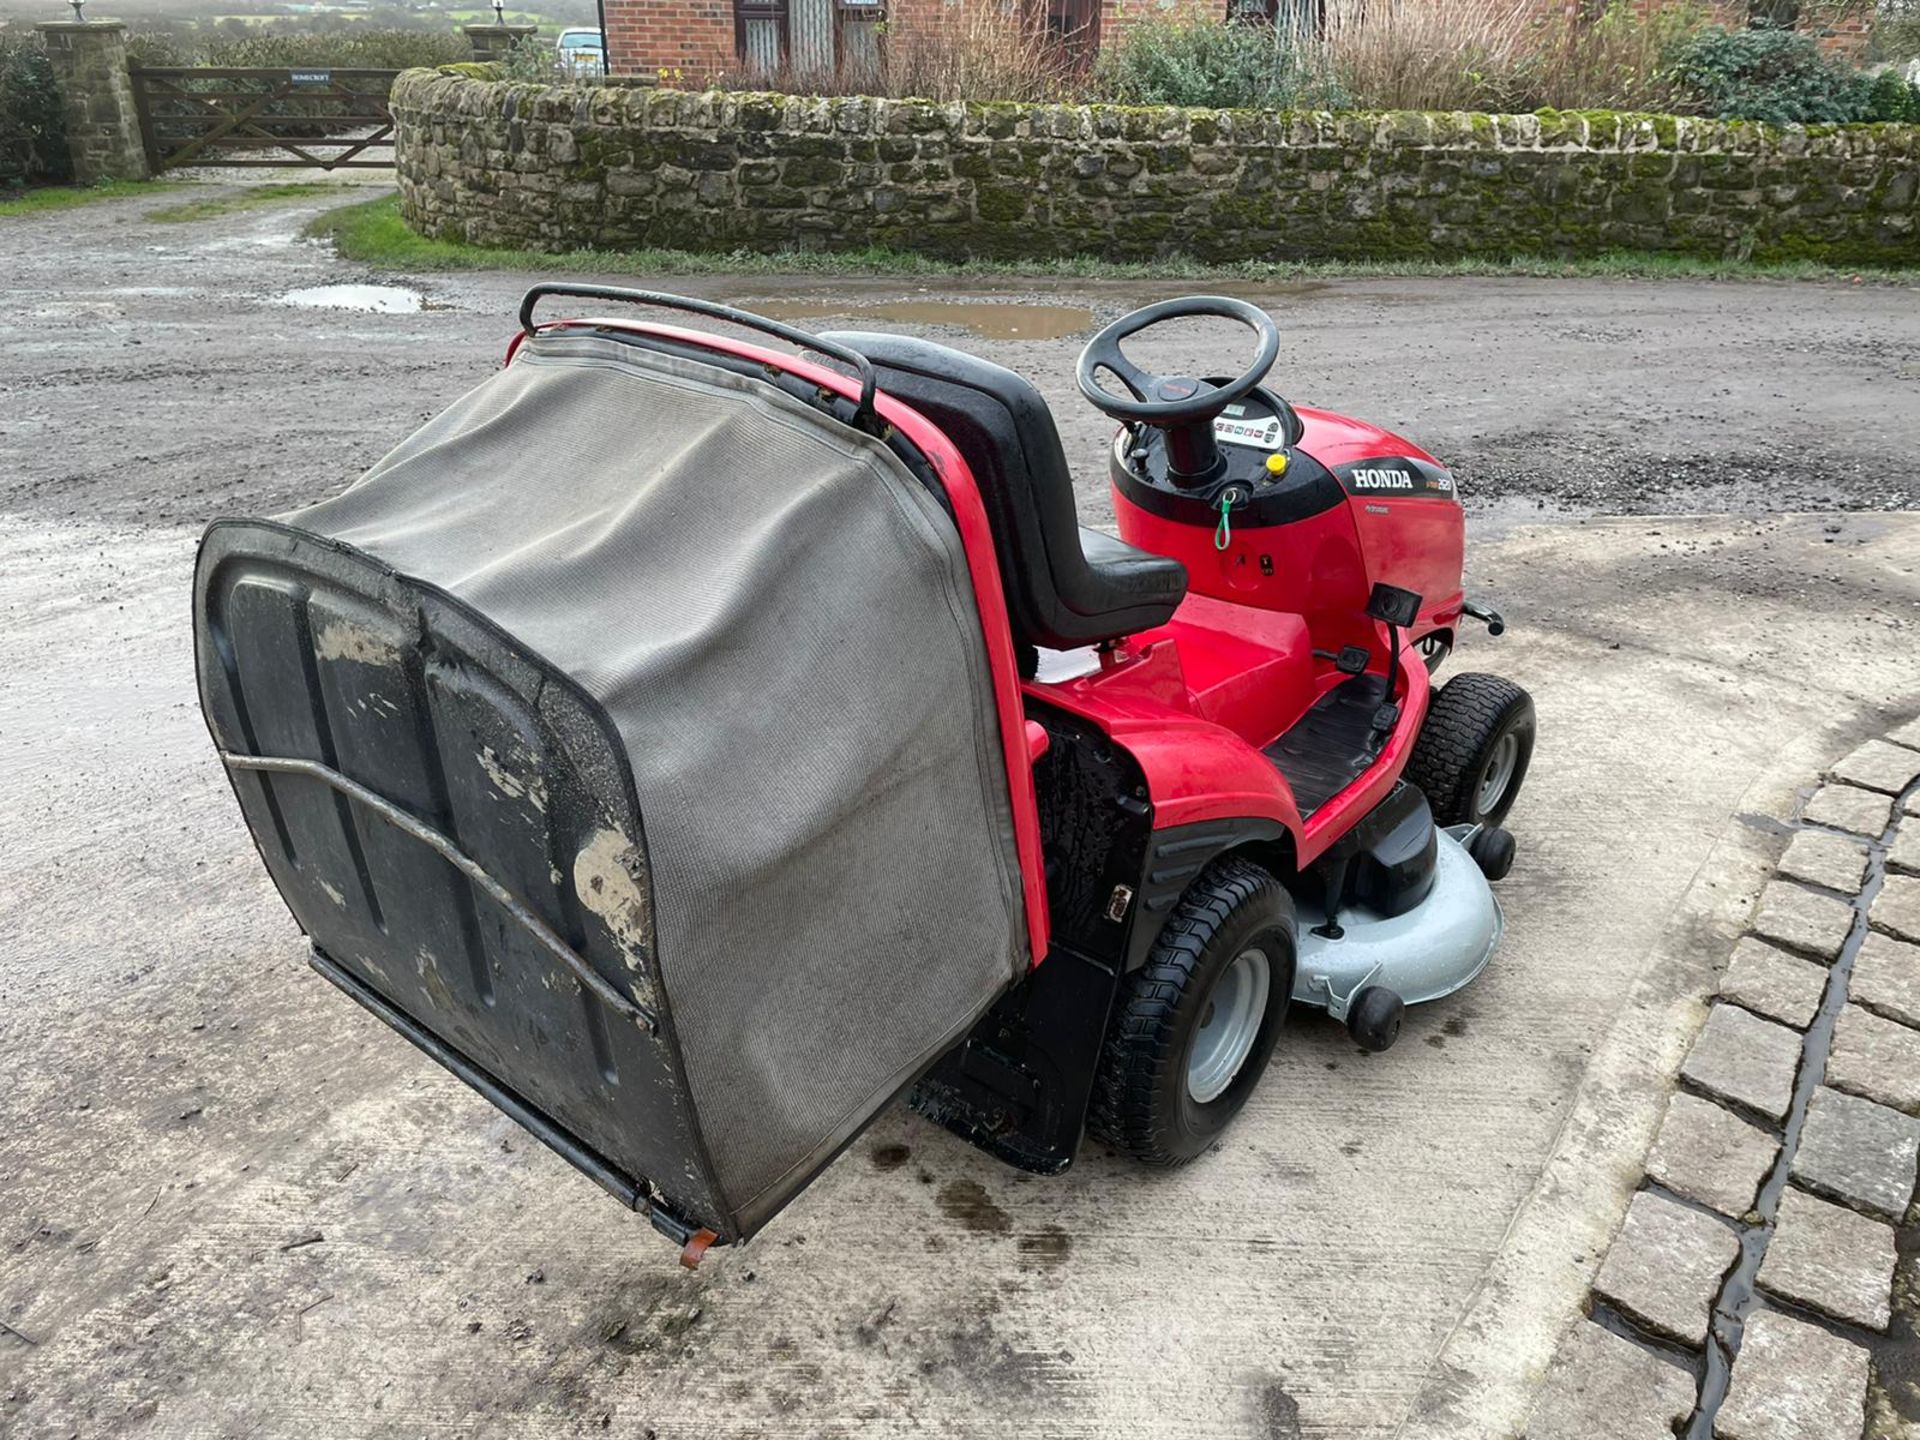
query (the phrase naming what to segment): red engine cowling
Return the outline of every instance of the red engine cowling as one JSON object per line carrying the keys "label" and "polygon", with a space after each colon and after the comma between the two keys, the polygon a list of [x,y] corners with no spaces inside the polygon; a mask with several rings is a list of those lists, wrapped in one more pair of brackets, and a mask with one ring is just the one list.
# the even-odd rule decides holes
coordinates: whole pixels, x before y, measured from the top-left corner
{"label": "red engine cowling", "polygon": [[1189,591],[1245,606],[1306,616],[1318,645],[1365,644],[1372,629],[1362,614],[1372,584],[1384,582],[1419,594],[1422,606],[1411,639],[1454,631],[1463,601],[1464,518],[1449,471],[1418,446],[1383,429],[1330,412],[1300,408],[1298,440],[1267,448],[1274,428],[1260,423],[1261,391],[1248,398],[1254,424],[1229,414],[1215,423],[1216,436],[1229,460],[1226,475],[1200,492],[1181,492],[1164,478],[1151,435],[1143,443],[1127,430],[1117,436],[1110,469],[1120,536],[1133,545],[1183,561],[1189,571]]}

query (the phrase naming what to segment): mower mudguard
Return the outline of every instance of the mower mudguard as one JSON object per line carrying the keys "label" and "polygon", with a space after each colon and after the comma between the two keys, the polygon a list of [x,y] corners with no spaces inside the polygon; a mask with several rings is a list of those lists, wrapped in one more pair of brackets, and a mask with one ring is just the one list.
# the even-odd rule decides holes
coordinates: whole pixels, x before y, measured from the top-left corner
{"label": "mower mudguard", "polygon": [[1053,1174],[1069,1168],[1080,1141],[1110,1013],[1136,929],[1148,924],[1139,905],[1153,816],[1141,771],[1129,752],[1082,718],[1029,697],[1026,714],[1046,733],[1047,745],[1035,768],[1042,846],[1046,855],[1051,937],[1048,957],[984,1016],[967,1037],[922,1078],[910,1096],[917,1111],[1003,1161],[1032,1173]]}

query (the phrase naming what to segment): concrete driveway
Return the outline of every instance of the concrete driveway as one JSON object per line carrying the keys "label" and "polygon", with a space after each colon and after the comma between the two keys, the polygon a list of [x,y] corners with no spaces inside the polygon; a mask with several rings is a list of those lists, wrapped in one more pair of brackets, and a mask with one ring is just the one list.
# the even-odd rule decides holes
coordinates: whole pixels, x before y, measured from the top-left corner
{"label": "concrete driveway", "polygon": [[[1475,988],[1411,1015],[1398,1048],[1366,1057],[1324,1020],[1295,1020],[1260,1092],[1221,1150],[1178,1174],[1148,1174],[1092,1149],[1059,1180],[1016,1175],[906,1112],[890,1113],[757,1241],[685,1274],[649,1230],[305,968],[302,943],[254,856],[197,714],[186,614],[196,529],[216,513],[268,512],[333,491],[498,362],[524,276],[425,277],[416,314],[290,307],[288,290],[374,279],[294,237],[310,205],[158,227],[141,198],[0,227],[0,1085],[0,1431],[36,1434],[549,1435],[1359,1436],[1509,1434],[1624,1205],[1665,1087],[1797,792],[1854,739],[1920,707],[1920,516],[1912,456],[1920,446],[1920,308],[1912,291],[1872,287],[1537,281],[1357,281],[1259,293],[1287,330],[1279,389],[1402,428],[1458,467],[1476,519],[1469,585],[1509,616],[1505,639],[1471,635],[1455,667],[1499,669],[1535,692],[1543,739],[1516,830],[1506,948]],[[1080,332],[1048,339],[931,331],[1030,373],[1056,405],[1090,520],[1101,523],[1100,422],[1071,391]],[[816,324],[886,324],[871,307],[957,298],[891,282],[689,283],[718,298],[772,297]],[[1180,286],[1050,283],[964,295],[1111,315]]]}

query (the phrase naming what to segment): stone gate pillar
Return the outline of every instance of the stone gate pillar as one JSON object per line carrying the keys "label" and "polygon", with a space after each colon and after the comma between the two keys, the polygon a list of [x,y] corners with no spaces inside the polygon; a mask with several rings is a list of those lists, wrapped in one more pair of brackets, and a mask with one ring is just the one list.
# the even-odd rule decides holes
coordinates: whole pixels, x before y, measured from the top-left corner
{"label": "stone gate pillar", "polygon": [[472,24],[463,26],[463,31],[468,38],[476,61],[505,61],[514,47],[519,41],[536,33],[538,26],[530,24]]}
{"label": "stone gate pillar", "polygon": [[84,185],[112,179],[145,179],[150,173],[128,69],[124,24],[116,21],[61,21],[40,23],[36,28],[41,32],[62,97],[70,157],[75,181]]}

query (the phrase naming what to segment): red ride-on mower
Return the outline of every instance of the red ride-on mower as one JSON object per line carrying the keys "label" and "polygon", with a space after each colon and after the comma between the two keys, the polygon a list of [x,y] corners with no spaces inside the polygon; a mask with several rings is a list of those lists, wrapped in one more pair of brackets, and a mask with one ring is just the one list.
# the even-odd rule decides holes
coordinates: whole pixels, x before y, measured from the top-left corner
{"label": "red ride-on mower", "polygon": [[[1462,595],[1463,517],[1447,470],[1405,440],[1262,389],[1279,337],[1264,312],[1227,298],[1167,301],[1109,325],[1080,357],[1081,390],[1121,424],[1110,460],[1120,539],[1079,528],[1063,449],[1039,393],[1012,372],[943,346],[893,335],[814,335],[706,302],[634,291],[543,284],[528,294],[509,362],[333,499],[279,519],[217,521],[201,546],[194,607],[202,705],[258,848],[327,977],[685,1247],[683,1259],[756,1232],[896,1097],[1020,1168],[1063,1171],[1087,1129],[1148,1164],[1189,1161],[1213,1143],[1258,1082],[1292,999],[1327,1010],[1368,1050],[1392,1044],[1405,1006],[1460,989],[1488,962],[1502,927],[1490,887],[1514,856],[1503,821],[1525,776],[1535,738],[1532,702],[1509,681],[1472,673],[1429,687],[1463,617],[1502,624]],[[1255,360],[1233,379],[1148,375],[1119,344],[1158,322],[1200,315],[1238,320],[1258,337]],[[677,310],[758,332],[804,353],[630,317],[534,322],[548,294]]]}

